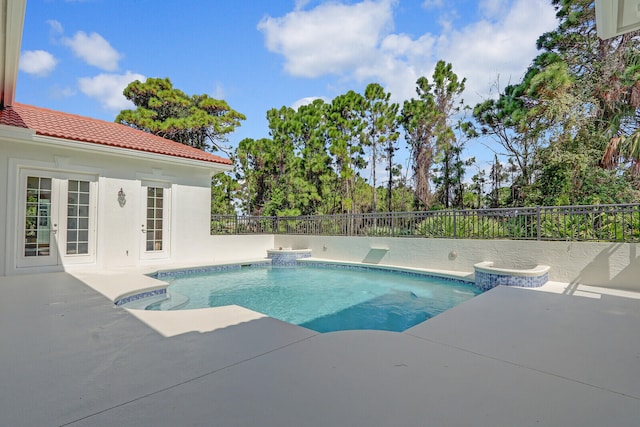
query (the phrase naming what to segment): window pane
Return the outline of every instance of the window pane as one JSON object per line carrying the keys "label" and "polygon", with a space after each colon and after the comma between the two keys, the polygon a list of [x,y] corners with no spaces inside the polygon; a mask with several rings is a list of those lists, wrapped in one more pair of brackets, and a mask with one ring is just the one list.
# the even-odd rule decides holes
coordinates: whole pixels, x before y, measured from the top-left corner
{"label": "window pane", "polygon": [[24,249],[24,256],[48,256],[50,253],[49,246],[51,238],[50,226],[51,218],[52,179],[41,177],[27,177],[26,203],[24,206],[25,220]]}
{"label": "window pane", "polygon": [[86,193],[89,193],[90,191],[90,183],[87,181],[81,181],[80,184],[79,191]]}
{"label": "window pane", "polygon": [[36,251],[37,245],[35,244],[27,243],[29,244],[25,244],[25,251],[24,255],[28,257],[37,255]]}
{"label": "window pane", "polygon": [[28,177],[27,180],[27,188],[30,189],[39,189],[39,178],[37,177]]}

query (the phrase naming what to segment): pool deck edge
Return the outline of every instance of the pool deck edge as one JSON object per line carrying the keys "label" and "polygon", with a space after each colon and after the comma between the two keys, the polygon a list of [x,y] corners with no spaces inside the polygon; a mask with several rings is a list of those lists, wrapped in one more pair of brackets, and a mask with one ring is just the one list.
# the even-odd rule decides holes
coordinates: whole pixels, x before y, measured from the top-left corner
{"label": "pool deck edge", "polygon": [[0,395],[0,425],[42,426],[47,425],[93,426],[118,424],[167,426],[182,425],[243,425],[368,426],[423,426],[427,419],[431,425],[528,425],[576,427],[637,425],[640,414],[640,372],[637,368],[640,351],[640,300],[591,292],[600,298],[579,298],[575,295],[502,287],[495,288],[403,333],[376,331],[350,331],[320,334],[269,318],[258,318],[223,328],[164,336],[66,272],[0,279],[3,297],[0,301],[0,384],[11,384],[10,392]]}

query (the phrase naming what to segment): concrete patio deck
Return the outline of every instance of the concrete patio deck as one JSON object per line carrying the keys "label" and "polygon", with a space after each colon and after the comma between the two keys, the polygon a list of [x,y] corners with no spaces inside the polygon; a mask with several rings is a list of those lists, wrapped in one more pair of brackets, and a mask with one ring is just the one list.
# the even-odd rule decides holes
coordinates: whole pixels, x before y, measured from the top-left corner
{"label": "concrete patio deck", "polygon": [[76,277],[65,273],[0,278],[0,426],[169,426],[184,425],[225,426],[640,426],[640,300],[578,290],[595,298],[562,294],[498,287],[405,332],[355,331],[321,334],[267,317],[238,317],[232,323],[203,332],[164,334],[148,326]]}

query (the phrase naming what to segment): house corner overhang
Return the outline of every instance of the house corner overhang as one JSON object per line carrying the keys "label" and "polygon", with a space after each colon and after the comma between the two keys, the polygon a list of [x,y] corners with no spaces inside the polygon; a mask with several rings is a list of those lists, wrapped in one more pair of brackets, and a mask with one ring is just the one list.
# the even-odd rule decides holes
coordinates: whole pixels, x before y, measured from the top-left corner
{"label": "house corner overhang", "polygon": [[0,0],[0,109],[13,105],[15,97],[22,37],[26,7],[26,0]]}

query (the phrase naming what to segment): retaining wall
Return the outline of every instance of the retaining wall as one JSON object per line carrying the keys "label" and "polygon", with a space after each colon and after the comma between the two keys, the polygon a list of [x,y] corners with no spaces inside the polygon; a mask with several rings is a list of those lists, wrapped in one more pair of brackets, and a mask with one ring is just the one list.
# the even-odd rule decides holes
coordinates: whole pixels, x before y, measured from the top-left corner
{"label": "retaining wall", "polygon": [[313,258],[333,259],[356,262],[469,272],[474,272],[474,264],[484,261],[493,261],[496,267],[527,269],[539,264],[551,266],[548,280],[630,290],[640,291],[640,243],[560,242],[538,241],[484,240],[419,238],[353,237],[329,236],[274,235],[274,246],[289,247],[293,249],[312,249]]}

